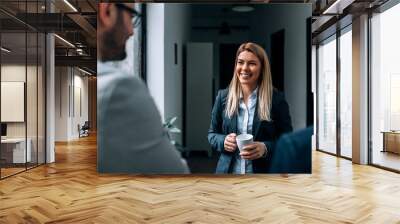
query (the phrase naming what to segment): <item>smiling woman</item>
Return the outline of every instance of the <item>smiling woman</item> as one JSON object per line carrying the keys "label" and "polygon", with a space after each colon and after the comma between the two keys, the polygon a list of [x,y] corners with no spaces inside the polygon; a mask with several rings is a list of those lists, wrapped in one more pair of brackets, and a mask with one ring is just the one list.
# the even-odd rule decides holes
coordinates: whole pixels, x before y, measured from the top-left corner
{"label": "smiling woman", "polygon": [[[273,89],[269,61],[265,51],[258,45],[254,43],[244,43],[239,48],[236,54],[234,73],[228,89],[219,91],[212,112],[211,124],[208,134],[208,139],[213,149],[220,153],[218,164],[216,169],[216,173],[233,173],[237,174],[254,173],[267,173],[270,169],[269,165],[275,148],[275,142],[281,134],[292,131],[291,118],[290,118],[288,105],[282,94]],[[240,134],[251,134],[254,141],[251,141],[239,151],[236,142],[236,136]]]}

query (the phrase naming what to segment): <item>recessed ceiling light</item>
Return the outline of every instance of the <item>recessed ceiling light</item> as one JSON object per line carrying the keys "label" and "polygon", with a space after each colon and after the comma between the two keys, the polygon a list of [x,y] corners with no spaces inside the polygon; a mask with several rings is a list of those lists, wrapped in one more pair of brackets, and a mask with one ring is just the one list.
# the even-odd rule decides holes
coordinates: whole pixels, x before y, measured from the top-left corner
{"label": "recessed ceiling light", "polygon": [[74,45],[65,39],[60,36],[56,34],[53,35],[63,42],[73,48],[75,48],[75,45]]}
{"label": "recessed ceiling light", "polygon": [[1,49],[0,47],[1,51],[3,51],[7,53],[10,53],[12,51],[4,47],[1,47]]}
{"label": "recessed ceiling light", "polygon": [[249,5],[235,5],[237,6],[233,6],[232,9],[233,11],[238,12],[250,12],[254,10],[254,7]]}
{"label": "recessed ceiling light", "polygon": [[94,75],[93,74],[79,67],[78,66],[78,70],[79,70],[84,73],[90,76]]}
{"label": "recessed ceiling light", "polygon": [[74,12],[78,12],[78,11],[68,0],[64,0],[64,3],[68,5]]}

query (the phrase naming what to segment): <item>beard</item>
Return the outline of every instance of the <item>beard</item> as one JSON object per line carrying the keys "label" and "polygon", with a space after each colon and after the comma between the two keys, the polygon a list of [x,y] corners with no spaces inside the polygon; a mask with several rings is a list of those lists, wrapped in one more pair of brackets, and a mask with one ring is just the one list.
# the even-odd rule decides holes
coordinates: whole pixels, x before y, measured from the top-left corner
{"label": "beard", "polygon": [[117,22],[115,26],[111,29],[108,31],[104,33],[102,47],[102,57],[103,61],[117,61],[125,59],[127,55],[126,52],[125,47],[125,43],[127,39],[124,34],[125,32],[123,27],[122,24],[124,24],[123,18],[121,13],[118,13]]}

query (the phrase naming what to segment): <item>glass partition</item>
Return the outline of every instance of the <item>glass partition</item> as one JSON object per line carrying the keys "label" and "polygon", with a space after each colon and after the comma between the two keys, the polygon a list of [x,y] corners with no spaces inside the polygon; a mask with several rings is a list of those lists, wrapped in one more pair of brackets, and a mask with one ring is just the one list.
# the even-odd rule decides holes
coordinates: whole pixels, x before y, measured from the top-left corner
{"label": "glass partition", "polygon": [[318,91],[318,131],[317,148],[320,150],[336,154],[336,116],[336,76],[337,78],[336,69],[336,36],[334,35],[326,41],[320,44],[317,51],[318,56]]}
{"label": "glass partition", "polygon": [[340,154],[345,157],[352,158],[352,38],[351,25],[344,30],[339,39],[340,43],[340,103]]}
{"label": "glass partition", "polygon": [[[39,13],[43,11],[44,1],[0,1],[0,37],[1,55],[0,59],[1,103],[0,107],[1,115],[2,136],[0,148],[0,179],[36,166],[45,162],[45,71],[44,67],[46,55],[45,50],[45,35],[23,21],[27,21],[28,13]],[[32,18],[38,18],[36,15]]]}
{"label": "glass partition", "polygon": [[27,35],[27,41],[28,45],[27,47],[28,51],[27,72],[27,97],[26,101],[27,107],[26,109],[27,113],[27,140],[28,148],[31,152],[30,157],[27,164],[28,168],[32,167],[37,165],[37,148],[37,121],[37,108],[38,103],[37,100],[37,87],[38,65],[37,67],[38,58],[37,54],[38,54],[37,47],[38,35],[34,32],[28,32]]}
{"label": "glass partition", "polygon": [[4,177],[20,172],[26,169],[26,161],[30,162],[31,151],[27,150],[26,133],[26,106],[25,102],[26,96],[26,79],[27,71],[26,60],[27,56],[26,39],[26,32],[14,32],[6,33],[2,32],[1,37],[1,46],[3,50],[1,50],[1,106],[1,123],[6,126],[6,133],[2,134],[1,147],[1,175]]}
{"label": "glass partition", "polygon": [[400,103],[399,99],[400,93],[400,66],[398,54],[400,51],[400,31],[398,28],[398,21],[400,21],[400,3],[382,13],[374,15],[371,19],[371,99],[371,112],[370,110],[371,121],[372,159],[372,164],[381,166],[396,170],[400,170]]}

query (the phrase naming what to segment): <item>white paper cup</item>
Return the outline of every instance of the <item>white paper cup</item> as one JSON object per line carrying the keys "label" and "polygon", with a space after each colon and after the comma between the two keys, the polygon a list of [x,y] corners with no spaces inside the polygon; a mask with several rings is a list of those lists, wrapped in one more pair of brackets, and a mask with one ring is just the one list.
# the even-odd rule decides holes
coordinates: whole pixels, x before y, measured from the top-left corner
{"label": "white paper cup", "polygon": [[236,139],[237,145],[240,151],[242,151],[243,147],[245,146],[253,143],[253,135],[249,134],[241,134],[237,136],[236,135]]}

